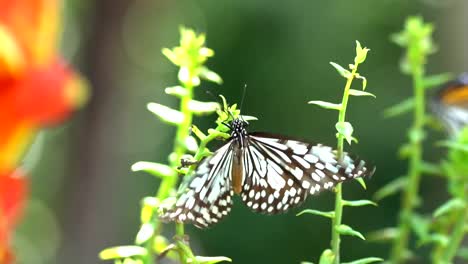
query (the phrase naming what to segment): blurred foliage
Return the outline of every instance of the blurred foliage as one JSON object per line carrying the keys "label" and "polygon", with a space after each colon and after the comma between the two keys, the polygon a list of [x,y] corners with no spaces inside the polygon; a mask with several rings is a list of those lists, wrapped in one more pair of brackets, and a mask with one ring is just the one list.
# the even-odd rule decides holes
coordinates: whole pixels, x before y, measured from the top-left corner
{"label": "blurred foliage", "polygon": [[422,203],[420,193],[420,186],[423,174],[422,167],[423,167],[425,150],[423,144],[427,134],[426,127],[429,115],[426,111],[427,98],[424,81],[426,74],[427,57],[435,51],[432,38],[433,30],[433,25],[430,23],[425,23],[421,17],[415,16],[406,18],[403,30],[398,33],[392,35],[392,41],[403,48],[405,52],[400,64],[401,72],[410,75],[412,80],[414,104],[412,108],[412,112],[413,118],[411,126],[407,129],[408,142],[403,144],[399,152],[403,158],[408,159],[408,170],[405,176],[405,184],[401,186],[402,196],[401,209],[399,213],[398,224],[396,230],[396,235],[393,241],[390,258],[391,262],[397,264],[407,262],[409,257],[413,255],[412,248],[410,244],[410,238],[413,228],[417,234],[417,229],[424,225],[418,223],[420,218],[415,211]]}

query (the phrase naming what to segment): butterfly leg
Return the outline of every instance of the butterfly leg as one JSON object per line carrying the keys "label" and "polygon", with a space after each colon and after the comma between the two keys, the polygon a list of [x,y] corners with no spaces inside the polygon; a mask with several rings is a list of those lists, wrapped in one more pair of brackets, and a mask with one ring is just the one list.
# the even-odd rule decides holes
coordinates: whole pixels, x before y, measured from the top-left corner
{"label": "butterfly leg", "polygon": [[200,162],[194,159],[188,158],[182,158],[180,161],[180,165],[177,169],[187,168],[193,165],[195,165],[199,163]]}

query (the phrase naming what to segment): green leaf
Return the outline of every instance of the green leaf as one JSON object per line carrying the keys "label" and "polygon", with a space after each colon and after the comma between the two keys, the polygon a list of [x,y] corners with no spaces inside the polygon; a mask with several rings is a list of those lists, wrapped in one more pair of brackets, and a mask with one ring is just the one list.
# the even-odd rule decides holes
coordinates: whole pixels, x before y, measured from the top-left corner
{"label": "green leaf", "polygon": [[195,87],[199,85],[200,85],[200,80],[198,76],[193,75],[190,71],[188,67],[184,66],[181,66],[178,73],[178,80],[182,83],[188,85],[194,86]]}
{"label": "green leaf", "polygon": [[408,143],[404,143],[406,144],[401,145],[398,150],[398,156],[402,159],[410,157],[411,155],[414,151],[414,149],[412,145]]}
{"label": "green leaf", "polygon": [[216,110],[220,109],[220,105],[218,103],[214,102],[203,102],[195,100],[191,100],[190,102],[189,100],[188,106],[189,110],[195,114],[200,115],[210,114],[211,113],[216,112]]}
{"label": "green leaf", "polygon": [[375,257],[366,257],[368,258],[364,258],[350,262],[342,263],[343,264],[365,264],[379,262],[385,261],[381,258]]}
{"label": "green leaf", "polygon": [[152,197],[145,197],[142,201],[142,209],[140,213],[140,219],[142,223],[147,223],[151,221],[154,213],[160,204],[160,202],[158,198]]}
{"label": "green leaf", "polygon": [[99,256],[101,260],[108,260],[121,258],[125,258],[139,256],[146,256],[148,252],[147,253],[147,249],[139,246],[116,246],[118,247],[114,247],[105,249],[99,253]]}
{"label": "green leaf", "polygon": [[350,122],[337,122],[335,125],[336,129],[340,135],[341,135],[345,138],[349,145],[351,142],[354,138],[352,136],[353,132],[353,128]]}
{"label": "green leaf", "polygon": [[336,69],[339,74],[345,78],[348,78],[351,74],[352,73],[348,71],[338,64],[333,62],[330,62],[331,65]]}
{"label": "green leaf", "polygon": [[392,227],[388,227],[390,228],[386,228],[375,231],[370,233],[366,235],[368,241],[382,242],[387,241],[392,241],[398,236],[399,230],[398,228]]}
{"label": "green leaf", "polygon": [[417,128],[411,128],[408,133],[408,137],[410,140],[410,142],[419,142],[423,140],[426,136],[426,132],[421,129]]}
{"label": "green leaf", "polygon": [[386,197],[392,195],[401,190],[406,186],[407,182],[407,178],[405,177],[400,177],[396,179],[387,184],[376,192],[374,195],[374,199],[377,200],[381,200]]}
{"label": "green leaf", "polygon": [[296,215],[296,216],[300,216],[304,214],[311,214],[325,217],[333,219],[335,215],[334,211],[332,211],[326,212],[317,210],[309,209],[305,209]]}
{"label": "green leaf", "polygon": [[175,177],[177,174],[175,170],[169,166],[163,164],[150,162],[140,161],[141,162],[137,162],[131,166],[131,170],[135,172],[138,171],[144,171],[149,173],[155,176],[160,178]]}
{"label": "green leaf", "polygon": [[[195,258],[198,263],[201,264],[213,264],[221,262],[232,262],[232,260],[230,258],[222,256],[210,257],[196,256]],[[191,260],[193,259],[188,259],[187,263],[195,263]]]}
{"label": "green leaf", "polygon": [[184,114],[179,111],[170,108],[160,104],[156,103],[150,103],[147,105],[147,109],[153,113],[163,121],[170,124],[175,125],[180,125],[184,120],[185,119]]}
{"label": "green leaf", "polygon": [[395,117],[411,111],[414,107],[415,103],[413,98],[409,98],[405,100],[404,100],[401,102],[384,110],[384,117],[387,118]]}
{"label": "green leaf", "polygon": [[165,93],[169,95],[173,95],[179,97],[179,98],[184,97],[188,95],[188,90],[181,86],[172,86],[174,87],[169,87],[165,88]]}
{"label": "green leaf", "polygon": [[433,214],[433,216],[437,218],[443,215],[454,211],[458,211],[462,210],[466,208],[466,202],[462,199],[456,198],[452,198],[437,208]]}
{"label": "green leaf", "polygon": [[193,136],[188,136],[185,141],[185,145],[188,151],[194,153],[198,150],[198,144],[196,140]]}
{"label": "green leaf", "polygon": [[258,120],[258,118],[254,116],[244,115],[239,115],[240,118],[245,121],[254,121]]}
{"label": "green leaf", "polygon": [[313,262],[301,261],[300,264],[315,264]]}
{"label": "green leaf", "polygon": [[191,127],[191,132],[197,136],[201,141],[205,140],[206,136],[197,126],[193,125]]}
{"label": "green leaf", "polygon": [[319,264],[333,264],[335,259],[335,256],[331,249],[327,249],[325,250],[324,250],[320,257]]}
{"label": "green leaf", "polygon": [[363,91],[352,89],[350,89],[349,92],[350,95],[357,96],[371,96],[375,98],[377,97],[374,94]]}
{"label": "green leaf", "polygon": [[441,85],[446,83],[453,79],[453,75],[449,73],[444,73],[440,74],[427,76],[423,79],[423,85],[425,89],[429,89],[441,86]]}
{"label": "green leaf", "polygon": [[350,226],[343,224],[342,224],[337,227],[336,226],[336,231],[341,234],[344,235],[355,236],[360,238],[363,240],[365,240],[365,238],[360,232],[353,230]]}
{"label": "green leaf", "polygon": [[149,240],[153,235],[155,230],[155,226],[151,223],[145,223],[143,224],[142,224],[136,236],[135,242],[137,245],[141,245]]}
{"label": "green leaf", "polygon": [[214,51],[212,49],[204,47],[201,47],[199,51],[199,55],[203,57],[210,57],[214,56]]}
{"label": "green leaf", "polygon": [[163,48],[162,50],[162,54],[174,64],[177,65],[179,64],[179,61],[176,55],[172,50],[167,48]]}
{"label": "green leaf", "polygon": [[200,70],[200,74],[199,72],[201,78],[218,84],[222,84],[223,82],[222,78],[216,73],[212,71],[206,67],[202,67]]}
{"label": "green leaf", "polygon": [[175,244],[169,244],[169,242],[164,236],[158,235],[154,238],[153,243],[153,251],[159,255],[161,254],[165,254],[165,258],[168,258],[172,260],[178,260],[179,255],[177,254],[176,249],[177,249]]}
{"label": "green leaf", "polygon": [[429,234],[429,230],[431,222],[432,221],[428,218],[414,213],[410,215],[409,214],[410,222],[411,226],[415,234],[422,240],[426,239],[427,238]]}
{"label": "green leaf", "polygon": [[449,244],[450,238],[447,236],[442,234],[434,233],[436,234],[431,234],[424,237],[417,243],[418,246],[422,246],[428,244],[434,244],[439,245],[443,247],[445,247]]}
{"label": "green leaf", "polygon": [[341,110],[342,106],[341,104],[336,104],[323,101],[309,101],[308,104],[312,104],[317,105],[321,107],[326,109]]}
{"label": "green leaf", "polygon": [[359,41],[356,40],[356,56],[354,60],[356,64],[360,64],[365,61],[367,54],[369,50],[368,48],[362,48],[362,47]]}
{"label": "green leaf", "polygon": [[347,206],[356,207],[365,206],[369,205],[378,206],[377,203],[374,202],[369,200],[357,200],[353,201],[343,200],[342,204],[344,205],[342,206]]}
{"label": "green leaf", "polygon": [[363,178],[356,178],[355,180],[361,185],[364,190],[368,189],[367,188],[366,184]]}
{"label": "green leaf", "polygon": [[[357,76],[357,78],[362,80],[362,90],[365,90],[367,86],[367,79],[363,76]],[[375,94],[374,97],[375,99]]]}
{"label": "green leaf", "polygon": [[449,140],[443,140],[445,141],[441,141],[436,145],[447,147],[451,149],[458,150],[468,153],[468,145],[466,144],[462,144]]}
{"label": "green leaf", "polygon": [[438,164],[432,164],[428,162],[423,162],[425,161],[421,162],[419,167],[420,167],[421,172],[422,172],[425,174],[438,175],[442,175],[443,173],[442,169],[441,168]]}

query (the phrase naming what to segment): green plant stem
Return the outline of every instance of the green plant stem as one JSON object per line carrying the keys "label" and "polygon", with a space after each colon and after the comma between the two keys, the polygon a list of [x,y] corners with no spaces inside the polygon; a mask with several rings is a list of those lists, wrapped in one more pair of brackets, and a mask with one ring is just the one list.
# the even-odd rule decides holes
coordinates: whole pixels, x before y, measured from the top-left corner
{"label": "green plant stem", "polygon": [[[193,98],[193,85],[187,83],[184,87],[188,93],[181,98],[180,108],[180,112],[184,114],[184,118],[182,123],[177,128],[174,144],[174,148],[169,160],[171,167],[176,168],[178,163],[186,152],[185,141],[189,135],[190,128],[192,124],[192,113],[189,108],[189,103]],[[157,199],[161,201],[169,197],[170,193],[176,186],[178,179],[178,174],[173,177],[165,178],[161,183],[156,195]],[[154,258],[152,255],[153,250],[151,250],[153,238],[146,243],[146,248],[148,249],[149,255],[148,259],[152,261],[147,263],[154,263]],[[181,237],[185,236],[184,231],[183,224],[176,224],[176,234]],[[178,250],[181,263],[186,264],[187,262],[187,255],[186,257],[184,251]],[[162,230],[162,225],[158,220],[155,225],[157,225],[155,235],[153,236],[159,235]]]}
{"label": "green plant stem", "polygon": [[423,130],[425,118],[425,99],[423,81],[423,71],[422,67],[418,67],[412,71],[415,103],[414,118],[413,126],[410,132],[410,137],[411,155],[409,163],[408,185],[403,194],[402,206],[402,210],[399,217],[398,234],[393,244],[391,256],[391,263],[397,264],[402,263],[407,255],[411,225],[411,216],[415,207],[417,206],[418,195],[421,175],[420,166],[422,162],[422,155],[423,151],[422,147],[423,135],[424,131]]}
{"label": "green plant stem", "polygon": [[449,240],[448,245],[445,249],[442,255],[442,259],[441,263],[447,264],[452,263],[452,259],[456,256],[458,250],[463,240],[465,233],[465,226],[468,221],[468,208],[464,208],[460,213],[458,217]]}
{"label": "green plant stem", "polygon": [[[453,228],[451,234],[445,232],[449,240],[447,246],[443,247],[437,247],[439,255],[437,257],[441,260],[433,263],[442,263],[447,264],[452,263],[453,258],[456,256],[457,252],[460,247],[464,237],[467,231],[466,226],[468,222],[468,207],[465,202],[465,207],[456,214],[453,218],[454,222]],[[454,177],[453,175],[449,179],[454,182],[451,183],[454,184],[459,185],[460,191],[456,192],[455,196],[462,201],[468,201],[466,191],[468,187],[468,180],[465,176],[459,177]],[[462,174],[464,170],[456,170]]]}
{"label": "green plant stem", "polygon": [[[337,228],[341,225],[342,219],[343,205],[342,200],[342,185],[338,184],[336,187],[335,204],[335,214],[332,221],[332,238],[331,243],[332,251],[335,257],[334,260],[334,264],[340,264],[340,235]],[[358,63],[355,63],[350,76],[348,78],[344,90],[341,106],[339,113],[338,122],[341,123],[345,122],[346,112],[347,105],[349,96],[349,92],[358,67]],[[344,136],[339,133],[338,136],[337,146],[338,156],[340,160],[343,158],[344,144]]]}
{"label": "green plant stem", "polygon": [[[186,153],[185,140],[189,135],[189,131],[192,124],[192,114],[188,107],[189,103],[192,99],[193,95],[193,85],[186,85],[187,94],[181,98],[181,103],[180,110],[184,115],[184,119],[182,123],[178,126],[174,143],[173,155],[170,159],[170,165],[174,168],[176,168],[182,157]],[[171,177],[166,179],[162,182],[157,194],[157,198],[164,199],[168,197],[170,192],[175,186],[177,182],[178,176],[176,175],[175,177]]]}

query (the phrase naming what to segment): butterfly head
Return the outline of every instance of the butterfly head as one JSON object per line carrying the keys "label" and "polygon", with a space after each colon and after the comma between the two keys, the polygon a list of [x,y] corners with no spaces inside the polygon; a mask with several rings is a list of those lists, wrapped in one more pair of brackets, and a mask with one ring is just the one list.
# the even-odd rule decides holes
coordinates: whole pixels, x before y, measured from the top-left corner
{"label": "butterfly head", "polygon": [[248,125],[249,124],[245,121],[239,118],[235,118],[237,119],[232,120],[230,124],[231,134],[231,138],[235,140],[242,146],[244,145],[244,140],[247,136],[248,134],[246,128]]}

